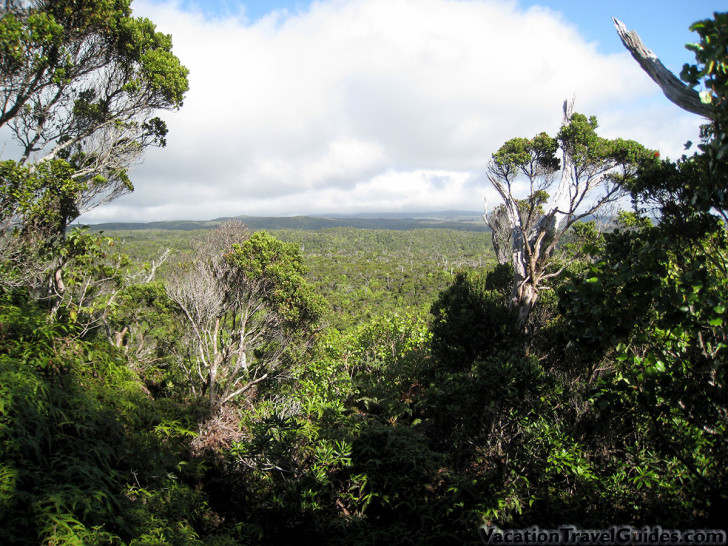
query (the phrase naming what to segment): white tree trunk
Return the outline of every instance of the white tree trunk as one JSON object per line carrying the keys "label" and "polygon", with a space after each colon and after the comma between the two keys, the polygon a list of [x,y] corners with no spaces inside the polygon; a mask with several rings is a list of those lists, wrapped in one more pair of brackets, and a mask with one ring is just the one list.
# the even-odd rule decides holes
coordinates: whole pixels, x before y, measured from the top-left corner
{"label": "white tree trunk", "polygon": [[[544,216],[539,223],[548,222],[555,222],[553,229],[559,229],[568,218],[567,211],[572,210],[572,189],[574,186],[573,160],[570,154],[563,152],[562,161],[561,179],[548,212]],[[562,126],[568,125],[573,115],[574,109],[575,97],[564,101],[563,110]],[[538,225],[536,231],[541,231],[544,226]]]}

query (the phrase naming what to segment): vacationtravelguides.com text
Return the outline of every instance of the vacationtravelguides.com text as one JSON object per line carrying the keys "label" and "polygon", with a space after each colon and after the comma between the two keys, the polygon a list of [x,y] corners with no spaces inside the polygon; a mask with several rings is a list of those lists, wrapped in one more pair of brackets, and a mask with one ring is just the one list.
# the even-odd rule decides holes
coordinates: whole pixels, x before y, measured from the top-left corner
{"label": "vacationtravelguides.com text", "polygon": [[579,529],[571,525],[565,525],[555,529],[542,529],[537,526],[524,529],[509,529],[503,530],[493,526],[483,526],[478,530],[484,544],[508,545],[610,545],[726,545],[726,532],[722,530],[693,529],[687,530],[664,529],[659,526],[651,526],[635,527],[626,525],[620,526],[612,526],[607,529],[596,530]]}

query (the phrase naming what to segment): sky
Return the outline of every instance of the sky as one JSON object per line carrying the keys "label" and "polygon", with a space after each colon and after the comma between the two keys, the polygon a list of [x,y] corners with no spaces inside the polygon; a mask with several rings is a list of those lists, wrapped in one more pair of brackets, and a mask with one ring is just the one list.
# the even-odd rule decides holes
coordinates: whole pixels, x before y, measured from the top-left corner
{"label": "sky", "polygon": [[180,111],[161,113],[170,130],[165,149],[151,149],[130,174],[136,191],[81,217],[81,222],[195,220],[244,215],[283,216],[311,214],[482,210],[485,197],[492,208],[498,202],[484,172],[491,155],[509,138],[558,132],[563,100],[576,96],[576,111],[598,117],[602,136],[634,139],[672,159],[681,156],[685,141],[696,140],[701,119],[674,107],[623,48],[611,20],[612,15],[637,32],[668,68],[678,73],[683,63],[694,60],[684,44],[698,40],[688,29],[691,23],[725,9],[725,0],[287,0],[134,0],[134,15],[151,18],[160,31],[173,35],[174,52],[190,70],[190,90]]}

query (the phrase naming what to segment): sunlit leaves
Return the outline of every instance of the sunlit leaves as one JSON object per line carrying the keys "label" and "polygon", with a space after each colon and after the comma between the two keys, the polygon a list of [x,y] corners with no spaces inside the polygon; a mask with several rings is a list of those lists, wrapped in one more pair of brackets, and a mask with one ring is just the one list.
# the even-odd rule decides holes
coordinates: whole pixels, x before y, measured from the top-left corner
{"label": "sunlit leaves", "polygon": [[722,107],[728,94],[728,62],[726,58],[726,49],[728,45],[728,13],[715,13],[713,19],[707,19],[696,22],[690,28],[692,32],[697,32],[700,38],[700,42],[689,44],[685,46],[695,54],[696,65],[684,64],[680,77],[685,81],[694,86],[701,84],[706,88],[704,102],[715,104]]}
{"label": "sunlit leaves", "polygon": [[299,248],[295,244],[283,242],[265,232],[256,232],[244,243],[235,245],[230,253],[224,258],[245,278],[261,282],[261,295],[277,308],[285,318],[293,323],[298,321],[302,324],[317,320],[323,309],[323,302],[313,292],[303,276],[305,272]]}
{"label": "sunlit leaves", "polygon": [[505,178],[511,178],[521,174],[532,174],[541,172],[548,173],[558,170],[560,163],[556,155],[558,144],[556,140],[550,137],[545,133],[541,133],[532,139],[514,138],[506,142],[492,157],[493,163]]}

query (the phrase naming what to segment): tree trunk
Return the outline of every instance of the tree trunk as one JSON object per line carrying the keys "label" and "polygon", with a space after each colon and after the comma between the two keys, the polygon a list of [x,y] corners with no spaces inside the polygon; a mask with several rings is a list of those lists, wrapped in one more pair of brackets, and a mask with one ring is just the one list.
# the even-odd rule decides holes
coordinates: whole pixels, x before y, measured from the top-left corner
{"label": "tree trunk", "polygon": [[65,285],[63,281],[63,266],[59,264],[54,271],[49,281],[49,297],[52,303],[50,314],[54,321],[63,301],[63,296],[65,292]]}
{"label": "tree trunk", "polygon": [[529,243],[524,240],[523,234],[515,228],[512,233],[512,252],[513,280],[510,305],[514,308],[518,309],[518,319],[521,326],[525,329],[526,324],[531,311],[536,302],[538,296],[538,292],[532,281],[528,265],[529,259],[525,251],[525,245]]}
{"label": "tree trunk", "polygon": [[113,343],[116,347],[121,348],[123,344],[124,337],[128,331],[130,326],[126,325],[121,331],[114,332],[114,339]]}
{"label": "tree trunk", "polygon": [[518,320],[521,327],[525,330],[529,318],[538,298],[538,289],[530,282],[524,282],[519,289],[519,297],[516,303],[518,311]]}

